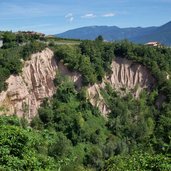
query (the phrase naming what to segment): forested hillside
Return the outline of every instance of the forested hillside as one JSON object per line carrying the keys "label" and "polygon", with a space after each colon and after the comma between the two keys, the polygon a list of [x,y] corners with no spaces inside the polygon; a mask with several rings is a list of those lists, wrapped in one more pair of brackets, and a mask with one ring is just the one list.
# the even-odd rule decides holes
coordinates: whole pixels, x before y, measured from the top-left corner
{"label": "forested hillside", "polygon": [[[48,40],[40,40],[49,44],[41,43],[37,39],[24,41],[24,44],[18,43],[17,38],[14,39],[10,38],[0,50],[0,84],[0,92],[6,88],[5,81],[11,74],[19,74],[21,70],[23,60],[27,60],[32,53],[42,50],[46,45],[54,51],[56,62],[62,61],[70,70],[79,72],[82,76],[82,87],[77,88],[68,76],[64,76],[58,71],[54,83],[57,89],[55,95],[50,99],[46,98],[39,109],[38,114],[30,123],[26,118],[17,118],[17,116],[0,116],[0,170],[45,170],[50,171],[61,170],[65,171],[92,170],[121,171],[126,170],[131,171],[136,170],[171,171],[171,82],[170,78],[171,72],[171,49],[164,47],[150,47],[131,43],[127,41],[108,43],[103,42],[103,38],[100,36],[94,41],[83,41],[78,45],[56,45]],[[87,96],[87,87],[96,83],[101,83],[104,77],[111,74],[111,63],[116,57],[125,58],[133,61],[147,67],[157,82],[149,92],[145,88],[137,99],[129,92],[121,96],[119,93],[108,84],[106,84],[105,88],[100,90],[104,100],[111,112],[105,117],[101,114],[98,108],[91,105]],[[6,35],[14,36],[11,32]]]}
{"label": "forested hillside", "polygon": [[45,48],[45,45],[35,40],[39,40],[39,37],[26,35],[21,33],[17,34],[17,35],[11,32],[3,32],[5,33],[0,33],[0,37],[3,36],[3,46],[4,47],[0,48],[0,91],[4,90],[6,87],[5,81],[11,74],[15,74],[13,75],[20,73],[22,68],[22,60],[24,60],[28,59],[31,54],[42,50]]}

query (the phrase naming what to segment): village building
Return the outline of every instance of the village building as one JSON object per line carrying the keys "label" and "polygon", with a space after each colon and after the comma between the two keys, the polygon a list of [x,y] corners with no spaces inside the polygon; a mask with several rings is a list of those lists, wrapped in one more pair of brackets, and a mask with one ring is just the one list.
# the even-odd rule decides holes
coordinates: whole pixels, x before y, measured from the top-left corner
{"label": "village building", "polygon": [[160,46],[162,45],[158,42],[156,41],[152,42],[149,42],[144,45],[146,45],[155,47]]}
{"label": "village building", "polygon": [[37,32],[31,31],[20,31],[15,33],[17,34],[21,33],[33,36],[36,35],[41,37],[45,37],[45,35],[46,34]]}
{"label": "village building", "polygon": [[4,40],[0,39],[0,49],[3,45],[3,41]]}

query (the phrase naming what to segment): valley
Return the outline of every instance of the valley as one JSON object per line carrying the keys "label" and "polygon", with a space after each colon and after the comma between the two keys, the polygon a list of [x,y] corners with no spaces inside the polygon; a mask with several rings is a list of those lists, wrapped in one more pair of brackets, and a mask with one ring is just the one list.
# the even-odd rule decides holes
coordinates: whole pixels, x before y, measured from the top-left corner
{"label": "valley", "polygon": [[[29,36],[24,33],[15,34],[11,32],[4,32],[2,36],[7,37],[3,42],[3,45],[0,50],[0,128],[0,169],[13,170],[88,170],[92,171],[97,170],[137,170],[140,168],[143,170],[169,170],[171,166],[170,154],[171,146],[170,134],[171,86],[170,73],[171,75],[171,49],[164,46],[158,47],[135,44],[126,40],[115,42],[105,42],[100,35],[94,40],[67,40],[35,36]],[[62,42],[62,44],[54,43],[56,42]]]}

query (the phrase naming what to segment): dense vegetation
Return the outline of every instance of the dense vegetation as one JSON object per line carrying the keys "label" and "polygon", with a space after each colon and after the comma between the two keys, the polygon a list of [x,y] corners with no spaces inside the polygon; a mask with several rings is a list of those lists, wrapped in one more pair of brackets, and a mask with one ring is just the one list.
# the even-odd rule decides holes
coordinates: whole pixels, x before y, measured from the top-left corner
{"label": "dense vegetation", "polygon": [[39,39],[36,37],[23,34],[17,34],[17,35],[11,32],[3,32],[5,33],[1,33],[1,35],[3,38],[3,46],[0,50],[0,92],[6,88],[5,80],[12,74],[19,74],[22,68],[22,59],[25,60],[29,58],[31,54],[35,53],[44,49],[45,48],[45,44],[42,43],[37,41]]}
{"label": "dense vegetation", "polygon": [[[80,45],[76,46],[67,45],[50,47],[55,50],[55,54],[57,61],[62,60],[71,70],[75,70],[83,74],[84,87],[77,91],[74,85],[69,78],[58,73],[54,82],[57,87],[57,91],[54,95],[52,99],[45,99],[39,110],[38,114],[29,125],[25,119],[19,119],[13,116],[12,117],[0,116],[0,169],[13,170],[62,170],[66,171],[89,170],[114,170],[118,171],[125,170],[131,171],[136,170],[152,170],[167,171],[171,170],[171,97],[171,81],[166,76],[171,74],[171,49],[163,47],[162,48],[156,47],[157,48],[133,44],[127,41],[111,43],[104,43],[102,37],[98,37],[95,41],[83,41]],[[123,57],[140,63],[146,66],[152,72],[158,83],[150,93],[144,90],[141,94],[139,99],[134,99],[132,95],[128,94],[122,97],[107,84],[105,88],[100,91],[103,96],[106,103],[111,110],[108,118],[102,117],[98,109],[93,107],[89,102],[86,95],[86,85],[101,81],[105,74],[111,74],[110,65],[115,56]],[[15,51],[20,55],[18,60],[25,59],[31,53],[41,49],[44,45],[36,47],[31,43],[19,48],[19,52]],[[156,106],[156,102],[161,94],[166,98],[160,106]],[[3,68],[8,68],[8,62]],[[3,53],[9,49],[2,49]],[[8,59],[11,62],[14,57]],[[11,70],[9,74],[15,72]],[[18,69],[16,73],[21,72]]]}
{"label": "dense vegetation", "polygon": [[83,79],[83,83],[86,85],[90,83],[92,84],[96,82],[101,81],[104,76],[106,72],[110,70],[110,65],[114,56],[114,47],[109,44],[103,43],[103,39],[101,37],[97,37],[96,41],[84,41],[78,46],[80,47],[71,46],[67,46],[67,45],[60,47],[56,47],[55,55],[58,61],[59,60],[63,60],[68,66],[71,70],[76,70],[82,73]]}

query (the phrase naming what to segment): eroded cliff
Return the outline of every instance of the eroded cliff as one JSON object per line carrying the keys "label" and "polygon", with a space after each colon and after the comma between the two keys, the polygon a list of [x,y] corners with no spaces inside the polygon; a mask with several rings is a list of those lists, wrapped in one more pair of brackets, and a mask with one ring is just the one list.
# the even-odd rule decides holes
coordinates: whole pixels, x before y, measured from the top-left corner
{"label": "eroded cliff", "polygon": [[132,93],[135,98],[138,98],[140,93],[143,89],[147,89],[147,92],[151,90],[155,84],[155,80],[147,68],[139,64],[135,63],[132,61],[122,58],[117,58],[112,62],[111,66],[112,74],[108,76],[107,77],[106,75],[101,84],[96,84],[88,88],[88,96],[92,105],[97,106],[104,115],[105,115],[110,112],[110,111],[105,103],[103,98],[100,92],[101,92],[100,89],[104,88],[106,84],[107,83],[118,92],[122,95],[126,93]]}
{"label": "eroded cliff", "polygon": [[53,85],[53,80],[55,77],[57,66],[55,61],[53,57],[53,52],[49,49],[47,48],[40,53],[32,54],[31,59],[25,62],[21,74],[17,76],[11,75],[5,82],[9,85],[8,86],[7,90],[1,93],[0,96],[0,105],[2,110],[1,113],[10,114],[16,113],[19,116],[27,115],[25,116],[29,119],[31,119],[37,113],[37,109],[38,109],[42,101],[45,97],[51,97],[53,94],[55,90],[54,83]]}
{"label": "eroded cliff", "polygon": [[47,48],[39,53],[33,54],[29,60],[24,62],[24,65],[21,74],[16,76],[12,75],[6,80],[8,86],[7,90],[0,93],[0,114],[8,114],[6,115],[16,114],[20,117],[24,116],[28,119],[32,119],[37,113],[37,111],[43,101],[47,97],[52,97],[56,90],[53,81],[55,77],[57,69],[62,75],[67,75],[79,86],[81,86],[81,75],[75,72],[70,72],[65,65],[60,62],[57,64],[55,60],[53,51]]}
{"label": "eroded cliff", "polygon": [[[39,53],[33,54],[29,60],[25,62],[21,74],[17,76],[12,75],[5,81],[8,85],[7,90],[0,93],[0,114],[16,114],[21,117],[24,116],[28,119],[32,119],[37,113],[37,111],[45,97],[52,97],[56,90],[53,81],[58,70],[61,74],[69,76],[75,83],[79,89],[82,85],[81,80],[81,75],[78,73],[69,71],[65,65],[64,66],[62,62],[56,63],[53,52],[47,48]],[[120,93],[130,92],[137,98],[142,89],[146,88],[148,91],[152,88],[155,83],[155,80],[147,69],[143,66],[122,58],[117,58],[111,63],[112,74],[109,76],[105,76],[101,84],[96,84],[89,86],[87,90],[88,98],[93,106],[97,106],[105,116],[110,111],[105,103],[101,93],[100,89],[105,87],[106,83],[108,83]]]}

